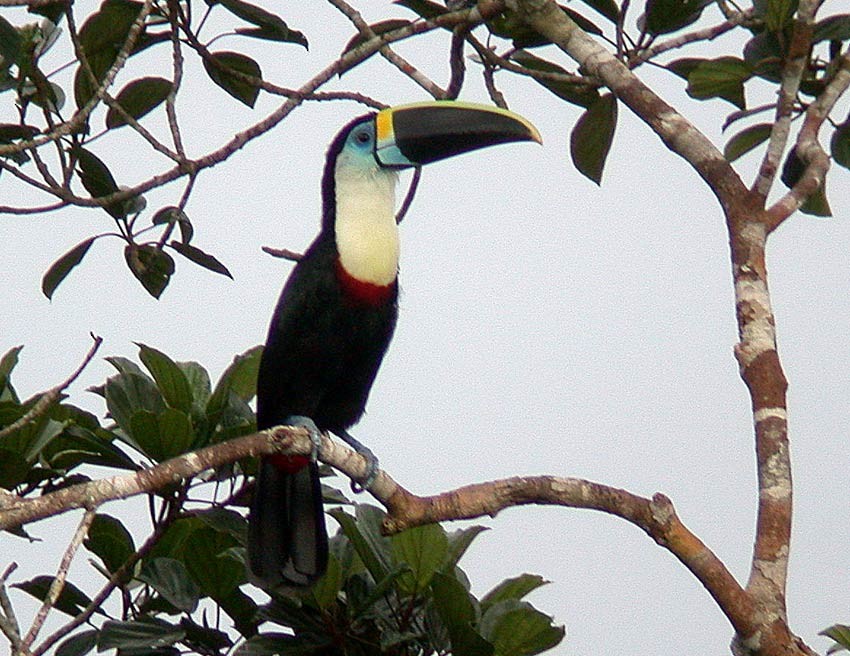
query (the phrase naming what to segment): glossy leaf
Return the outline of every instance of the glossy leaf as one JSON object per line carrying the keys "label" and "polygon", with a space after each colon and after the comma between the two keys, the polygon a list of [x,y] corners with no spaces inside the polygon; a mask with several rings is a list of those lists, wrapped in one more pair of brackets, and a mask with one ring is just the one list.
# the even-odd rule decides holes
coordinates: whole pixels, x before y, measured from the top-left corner
{"label": "glossy leaf", "polygon": [[375,541],[367,539],[366,532],[372,533],[375,531],[368,531],[367,526],[357,521],[349,514],[338,508],[328,512],[340,524],[340,528],[352,545],[365,566],[375,581],[384,581],[391,569],[389,561],[389,546],[388,541],[375,543]]}
{"label": "glossy leaf", "polygon": [[745,109],[744,82],[751,78],[751,70],[743,60],[733,57],[723,57],[702,62],[689,74],[687,92],[691,97],[699,99],[706,99],[718,97],[728,101],[741,109]]}
{"label": "glossy leaf", "polygon": [[140,410],[146,410],[155,415],[165,410],[165,403],[155,383],[148,376],[132,373],[126,373],[121,375],[111,377],[107,380],[105,388],[105,398],[109,414],[131,441],[131,445],[138,448],[138,444],[133,440],[132,429],[132,416]]}
{"label": "glossy leaf", "polygon": [[326,570],[322,577],[311,587],[310,591],[313,599],[317,607],[324,611],[331,609],[336,602],[343,585],[342,569],[339,560],[331,553],[328,558],[328,562]]}
{"label": "glossy leaf", "polygon": [[155,558],[145,563],[137,578],[151,586],[160,595],[176,608],[183,611],[192,612],[197,608],[200,592],[197,585],[190,577],[187,569],[181,561],[171,558]]}
{"label": "glossy leaf", "polygon": [[137,620],[124,622],[110,620],[104,623],[100,629],[97,641],[98,652],[113,649],[123,650],[145,649],[169,646],[183,639],[186,632],[180,627],[155,618],[142,618]]}
{"label": "glossy leaf", "polygon": [[480,625],[481,634],[495,646],[495,656],[529,656],[543,652],[556,646],[562,641],[565,634],[565,628],[554,626],[551,618],[536,610],[529,603],[512,600],[506,600],[493,605],[483,615]]}
{"label": "glossy leaf", "polygon": [[4,18],[0,17],[0,57],[2,57],[2,61],[0,61],[0,69],[7,69],[17,62],[21,51],[22,39],[20,34],[16,28]]}
{"label": "glossy leaf", "polygon": [[448,540],[444,529],[438,524],[430,524],[409,529],[393,536],[390,541],[395,563],[406,563],[410,568],[410,572],[402,576],[399,580],[399,584],[402,590],[412,594],[426,587],[435,573],[442,567],[448,551]]}
{"label": "glossy leaf", "polygon": [[139,342],[139,358],[151,374],[158,387],[161,394],[167,405],[187,413],[191,411],[193,399],[192,392],[187,379],[183,372],[173,360],[160,351]]}
{"label": "glossy leaf", "polygon": [[218,600],[228,597],[240,585],[245,582],[245,570],[243,565],[229,558],[221,557],[223,553],[238,544],[233,537],[225,533],[217,531],[207,526],[203,526],[190,534],[186,539],[184,546],[186,555],[184,562],[192,578],[200,587],[203,594]]}
{"label": "glossy leaf", "polygon": [[647,0],[645,15],[645,28],[648,33],[655,36],[676,31],[697,21],[705,7],[712,4],[713,0]]}
{"label": "glossy leaf", "polygon": [[831,137],[830,148],[831,154],[835,162],[846,168],[850,168],[850,119],[849,119],[837,126]]}
{"label": "glossy leaf", "polygon": [[213,256],[192,245],[175,241],[171,241],[169,245],[176,251],[191,261],[200,266],[216,273],[227,276],[232,279],[233,277],[225,265]]}
{"label": "glossy leaf", "polygon": [[[217,0],[217,4],[219,4],[235,15],[250,23],[258,26],[266,39],[296,43],[308,48],[308,41],[302,32],[290,29],[280,17],[252,4],[239,0]],[[238,33],[245,34],[245,32],[237,29]]]}
{"label": "glossy leaf", "polygon": [[152,245],[142,245],[128,244],[124,249],[125,260],[134,276],[138,279],[146,290],[155,298],[159,298],[167,286],[174,271],[174,262],[170,255]]}
{"label": "glossy leaf", "polygon": [[773,124],[767,123],[760,123],[746,128],[732,137],[726,144],[724,148],[724,156],[730,163],[734,161],[767,140],[770,136]]}
{"label": "glossy leaf", "polygon": [[257,84],[243,79],[240,74],[262,79],[262,74],[259,64],[251,58],[236,52],[223,51],[210,54],[209,58],[205,58],[203,63],[206,71],[212,81],[232,96],[250,107],[253,107],[259,94],[260,88]]}
{"label": "glossy leaf", "polygon": [[90,551],[99,557],[109,572],[114,573],[135,552],[135,548],[132,537],[120,520],[109,515],[99,513],[95,518],[89,530],[88,535],[83,544]]}
{"label": "glossy leaf", "polygon": [[[116,98],[116,102],[134,119],[138,119],[144,116],[165,101],[172,88],[172,84],[169,80],[158,77],[146,77],[134,81],[128,84],[121,90]],[[126,125],[126,120],[116,109],[110,108],[106,116],[106,125],[109,130]]]}
{"label": "glossy leaf", "polygon": [[[54,606],[55,609],[72,617],[76,616],[86,608],[92,600],[74,584],[67,580]],[[54,580],[53,576],[41,575],[20,583],[13,584],[11,587],[19,589],[42,601],[46,600],[50,587]]]}
{"label": "glossy leaf", "polygon": [[667,63],[665,66],[669,71],[686,80],[687,80],[692,71],[693,71],[702,63],[709,60],[701,58],[680,58]]}
{"label": "glossy leaf", "polygon": [[523,574],[522,575],[504,580],[488,592],[481,600],[482,609],[486,611],[490,607],[500,602],[507,600],[520,600],[533,591],[544,585],[550,583],[539,575]]}
{"label": "glossy leaf", "polygon": [[53,656],[84,656],[93,650],[96,645],[98,633],[97,629],[90,629],[75,634],[61,642],[56,649]]}
{"label": "glossy leaf", "polygon": [[850,40],[850,14],[838,14],[819,21],[814,25],[813,43],[818,43],[824,41],[845,41]]}
{"label": "glossy leaf", "polygon": [[[81,147],[72,148],[72,154],[77,158],[80,180],[85,188],[93,198],[104,197],[119,191],[119,187],[105,163],[90,151]],[[102,208],[114,218],[122,218],[128,215],[128,210],[133,207],[135,198],[112,203]]]}
{"label": "glossy leaf", "polygon": [[66,278],[73,268],[77,266],[82,260],[97,237],[91,237],[78,244],[64,254],[51,265],[45,273],[42,279],[42,292],[48,299],[52,299],[53,294],[61,282]]}
{"label": "glossy leaf", "polygon": [[605,162],[612,143],[617,121],[617,102],[612,94],[605,94],[585,111],[576,124],[571,134],[570,145],[570,152],[573,163],[580,172],[594,182],[600,184]]}
{"label": "glossy leaf", "polygon": [[[557,96],[569,102],[586,108],[593,104],[599,97],[598,91],[594,86],[568,81],[562,81],[533,78],[536,82],[550,91]],[[524,50],[518,50],[511,56],[512,60],[528,69],[543,72],[569,74],[566,70],[558,65],[536,56]]]}

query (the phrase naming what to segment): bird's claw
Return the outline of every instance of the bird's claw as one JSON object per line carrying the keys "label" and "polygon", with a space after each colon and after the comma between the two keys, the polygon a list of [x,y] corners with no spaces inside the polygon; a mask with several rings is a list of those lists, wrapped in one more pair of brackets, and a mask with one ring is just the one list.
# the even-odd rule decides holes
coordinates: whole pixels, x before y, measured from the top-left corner
{"label": "bird's claw", "polygon": [[336,434],[367,461],[365,476],[359,480],[352,479],[350,485],[352,493],[359,494],[369,489],[376,479],[379,468],[379,463],[378,459],[371,450],[355,438],[345,431],[340,431]]}
{"label": "bird's claw", "polygon": [[290,415],[282,424],[297,427],[304,428],[308,431],[312,446],[310,455],[311,461],[315,462],[318,458],[321,448],[321,432],[312,419],[306,416],[298,415]]}

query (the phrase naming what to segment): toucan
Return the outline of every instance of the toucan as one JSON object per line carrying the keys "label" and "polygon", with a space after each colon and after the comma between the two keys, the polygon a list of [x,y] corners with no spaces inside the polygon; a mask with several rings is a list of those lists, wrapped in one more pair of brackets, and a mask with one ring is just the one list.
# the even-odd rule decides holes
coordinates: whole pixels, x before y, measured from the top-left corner
{"label": "toucan", "polygon": [[[346,431],[361,418],[372,385],[395,328],[397,316],[399,240],[395,209],[395,193],[399,170],[419,166],[484,147],[515,141],[541,141],[536,128],[521,116],[500,108],[454,101],[430,101],[392,107],[354,119],[339,132],[328,149],[322,181],[322,220],[319,235],[299,260],[285,283],[272,318],[258,373],[257,392],[257,423],[260,430],[280,425],[305,426],[315,436],[326,430],[357,446],[361,446]],[[261,458],[249,514],[248,557],[253,581],[269,590],[310,585],[325,572],[329,548],[316,458],[278,455]]]}

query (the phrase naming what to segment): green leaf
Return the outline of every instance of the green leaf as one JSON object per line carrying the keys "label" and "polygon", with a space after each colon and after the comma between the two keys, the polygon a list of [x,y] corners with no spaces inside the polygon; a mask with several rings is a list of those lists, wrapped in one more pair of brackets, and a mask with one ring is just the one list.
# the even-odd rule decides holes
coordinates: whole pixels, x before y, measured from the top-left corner
{"label": "green leaf", "polygon": [[135,548],[132,537],[120,520],[109,515],[98,513],[95,518],[89,530],[88,535],[83,544],[90,551],[99,557],[109,572],[113,573],[123,565],[129,557],[134,554]]}
{"label": "green leaf", "polygon": [[[557,96],[568,102],[587,108],[599,98],[598,90],[591,85],[571,82],[532,78],[539,84]],[[524,50],[519,50],[512,54],[511,59],[528,69],[544,72],[568,74],[566,70],[558,65],[536,56]]]}
{"label": "green leaf", "polygon": [[132,438],[131,419],[134,413],[140,410],[147,410],[156,415],[165,410],[165,403],[154,381],[145,375],[127,372],[107,379],[105,390],[105,397],[109,414],[126,434]]}
{"label": "green leaf", "polygon": [[263,346],[256,346],[239,355],[235,356],[233,361],[224,372],[216,385],[207,405],[207,414],[214,418],[224,411],[229,402],[229,397],[231,393],[246,402],[250,401],[256,394],[256,383]]}
{"label": "green leaf", "polygon": [[[73,617],[79,615],[92,600],[74,584],[67,580],[54,606],[59,611]],[[27,581],[11,585],[12,587],[22,590],[39,600],[44,601],[54,580],[54,576],[41,575]]]}
{"label": "green leaf", "polygon": [[240,74],[262,79],[262,74],[259,64],[254,60],[237,52],[223,51],[210,54],[203,62],[206,71],[213,82],[239,101],[253,108],[259,94],[260,88],[257,84],[242,78]]}
{"label": "green leaf", "polygon": [[818,43],[824,41],[843,41],[850,40],[850,14],[838,14],[827,18],[816,23],[814,27],[813,39],[813,43]]}
{"label": "green leaf", "polygon": [[534,590],[549,583],[539,575],[527,574],[522,575],[504,580],[488,592],[481,600],[482,609],[486,610],[497,603],[510,599],[515,600],[520,600]]}
{"label": "green leaf", "polygon": [[193,650],[197,653],[219,654],[227,653],[233,643],[225,632],[206,626],[201,626],[197,624],[189,618],[184,617],[180,621],[180,626],[186,631],[186,637],[185,642],[189,643],[193,645]]}
{"label": "green leaf", "polygon": [[676,31],[697,21],[705,7],[712,4],[713,0],[647,0],[645,15],[645,28],[648,33],[654,36]]}
{"label": "green leaf", "polygon": [[80,263],[97,237],[91,237],[76,245],[63,255],[52,264],[45,273],[42,279],[42,292],[48,299],[52,299],[53,294],[59,285],[64,280],[74,267]]}
{"label": "green leaf", "polygon": [[96,645],[98,633],[97,629],[89,629],[73,635],[60,643],[54,652],[54,656],[84,656],[94,649]]}
{"label": "green leaf", "polygon": [[[797,184],[805,171],[806,165],[797,154],[796,147],[792,147],[788,154],[781,173],[780,179],[787,187],[792,188]],[[831,209],[829,205],[825,190],[825,181],[818,189],[806,199],[800,207],[800,211],[806,214],[823,217],[827,217],[832,216]]]}
{"label": "green leaf", "polygon": [[[379,522],[377,532],[375,528],[375,516],[381,512],[370,506],[357,506],[357,518],[353,517],[338,507],[327,512],[338,522],[343,533],[349,540],[375,582],[383,581],[387,576],[391,568],[389,559],[390,549],[389,540],[380,534]],[[371,511],[364,511],[363,508],[371,508]]]}
{"label": "green leaf", "polygon": [[436,572],[431,581],[432,598],[439,616],[449,633],[453,653],[457,656],[491,656],[494,652],[494,645],[479,633],[473,626],[478,621],[478,613],[474,599],[462,584],[454,576]]}
{"label": "green leaf", "polygon": [[24,345],[22,345],[10,348],[0,359],[0,390],[7,385],[11,373],[19,361],[19,355]]}
{"label": "green leaf", "polygon": [[139,354],[140,359],[152,376],[168,406],[187,413],[191,412],[193,399],[191,389],[188,380],[178,365],[165,354],[156,349],[141,343],[137,343],[140,349]]}
{"label": "green leaf", "polygon": [[310,588],[310,592],[318,608],[324,611],[331,609],[333,605],[337,603],[337,598],[343,584],[342,569],[339,560],[331,553],[328,558],[328,564],[325,574]]}
{"label": "green leaf", "polygon": [[[75,146],[71,150],[72,154],[76,157],[79,169],[80,181],[93,198],[100,198],[118,192],[119,188],[114,178],[105,163],[91,152],[84,148]],[[103,208],[108,213],[115,218],[124,218],[138,201],[136,197],[123,201],[111,203]]]}
{"label": "green leaf", "polygon": [[700,64],[709,60],[701,58],[680,58],[667,63],[665,66],[669,71],[686,80],[688,80],[689,76]]}
{"label": "green leaf", "polygon": [[850,168],[850,118],[843,123],[838,125],[832,135],[830,145],[831,154],[835,162],[846,168]]}
{"label": "green leaf", "polygon": [[20,33],[15,27],[4,18],[0,17],[0,57],[2,57],[2,62],[0,62],[0,69],[7,69],[12,65],[17,63],[21,50],[22,40]]}
{"label": "green leaf", "polygon": [[617,23],[619,19],[620,15],[619,7],[614,0],[583,0],[585,4],[593,9],[613,23]]}
{"label": "green leaf", "polygon": [[[143,6],[142,3],[125,0],[105,0],[98,11],[90,16],[80,29],[79,38],[81,48],[99,85],[113,64],[126,41],[132,26]],[[96,87],[80,63],[75,75],[74,86],[75,98],[78,108],[85,106],[94,95]]]}
{"label": "green leaf", "polygon": [[233,277],[225,265],[221,263],[218,259],[196,247],[186,243],[182,243],[175,241],[171,241],[169,246],[191,261],[209,270],[226,276],[233,279]]}
{"label": "green leaf", "polygon": [[441,4],[427,0],[394,0],[393,4],[402,6],[412,11],[422,18],[428,20],[447,12],[447,8]]}
{"label": "green leaf", "polygon": [[198,513],[197,517],[204,525],[208,526],[218,532],[227,534],[234,538],[237,544],[244,546],[247,544],[247,522],[244,516],[235,511],[217,507],[213,507],[205,511]]}
{"label": "green leaf", "polygon": [[208,526],[203,526],[189,534],[183,546],[186,557],[182,559],[192,578],[200,587],[203,594],[219,601],[229,596],[240,585],[245,582],[245,570],[243,565],[221,555],[232,547],[237,546],[237,541],[229,534],[215,530]]}
{"label": "green leaf", "polygon": [[511,40],[516,49],[538,47],[551,43],[548,39],[529,26],[515,11],[506,10],[497,16],[487,21],[486,25],[494,35]]}
{"label": "green leaf", "polygon": [[181,235],[181,240],[185,245],[190,242],[194,232],[193,227],[190,220],[184,211],[177,207],[173,206],[168,206],[162,208],[155,213],[152,219],[152,225],[172,224],[177,223],[180,229]]}
{"label": "green leaf", "polygon": [[124,250],[125,260],[132,273],[139,281],[150,295],[155,298],[159,298],[167,286],[175,269],[173,257],[153,245],[145,244],[140,246],[128,243]]}
{"label": "green leaf", "polygon": [[136,411],[131,417],[131,430],[133,438],[143,453],[157,463],[185,453],[191,449],[195,439],[195,433],[187,414],[172,408],[167,408],[158,414],[145,410]]}
{"label": "green leaf", "polygon": [[580,172],[594,182],[600,184],[605,162],[612,143],[617,121],[617,100],[612,94],[605,94],[585,111],[576,124],[571,134],[570,145],[570,152],[573,163]]}
{"label": "green leaf", "polygon": [[104,623],[100,629],[97,641],[98,652],[110,649],[128,650],[135,649],[144,649],[171,646],[185,637],[185,632],[182,628],[159,619],[146,617],[133,621],[125,622],[109,620]]}
{"label": "green leaf", "polygon": [[0,450],[0,488],[7,490],[11,490],[25,481],[33,465],[18,451],[4,448]]}
{"label": "green leaf", "polygon": [[[377,36],[390,32],[397,29],[405,27],[411,24],[411,21],[404,19],[388,19],[370,25],[372,32]],[[368,41],[362,34],[358,33],[348,41],[341,54],[345,54]]]}
{"label": "green leaf", "polygon": [[755,0],[753,4],[756,11],[756,15],[764,19],[766,29],[773,32],[778,32],[790,25],[798,4],[798,0]]}
{"label": "green leaf", "polygon": [[850,650],[850,626],[841,624],[835,624],[818,633],[831,639],[838,643],[828,649],[827,654],[834,653],[843,650]]}
{"label": "green leaf", "polygon": [[451,572],[465,553],[475,538],[481,533],[489,529],[485,526],[475,525],[464,529],[459,529],[448,534],[448,547],[447,556],[442,568],[443,572]]}
{"label": "green leaf", "polygon": [[399,584],[403,591],[413,594],[425,588],[433,576],[444,563],[448,550],[448,541],[445,530],[438,524],[430,524],[412,528],[392,536],[390,542],[395,563],[405,563],[409,566],[411,571],[400,578]]}
{"label": "green leaf", "polygon": [[787,40],[776,32],[764,31],[756,35],[745,44],[743,52],[744,60],[751,70],[753,74],[772,82],[777,82],[781,80],[782,69],[787,53]]}
{"label": "green leaf", "polygon": [[705,99],[718,97],[728,101],[742,109],[746,108],[744,92],[744,84],[752,75],[750,68],[744,61],[735,57],[722,57],[716,59],[703,61],[689,74],[687,93],[692,97],[698,99]]}
{"label": "green leaf", "polygon": [[[240,18],[259,27],[263,35],[261,38],[278,41],[297,43],[307,48],[309,43],[303,33],[289,28],[281,18],[259,7],[240,0],[218,0],[218,2],[229,11]],[[237,33],[245,34],[245,30],[236,29]]]}
{"label": "green leaf", "polygon": [[192,581],[186,568],[181,561],[171,558],[155,558],[145,563],[137,578],[148,584],[159,594],[177,609],[189,612],[194,612],[198,605],[200,592],[196,583]]}
{"label": "green leaf", "polygon": [[530,656],[553,648],[561,642],[565,634],[564,626],[557,627],[552,624],[552,618],[536,610],[528,603],[515,600],[506,600],[493,605],[482,617],[480,627],[481,634],[495,645],[495,656]]}
{"label": "green leaf", "polygon": [[724,157],[731,163],[743,155],[752,150],[769,138],[773,125],[768,123],[760,123],[746,128],[732,137],[725,146],[724,151]]}
{"label": "green leaf", "polygon": [[[145,77],[129,83],[121,90],[116,98],[116,102],[134,119],[139,119],[144,116],[165,101],[172,88],[172,84],[169,80],[158,77]],[[127,120],[115,109],[111,107],[106,116],[106,125],[109,130],[125,125]]]}

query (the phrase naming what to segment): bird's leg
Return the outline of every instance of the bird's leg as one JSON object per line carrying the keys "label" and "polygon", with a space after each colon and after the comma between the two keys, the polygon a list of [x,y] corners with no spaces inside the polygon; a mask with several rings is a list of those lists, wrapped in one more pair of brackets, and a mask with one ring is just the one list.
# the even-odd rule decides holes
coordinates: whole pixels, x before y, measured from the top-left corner
{"label": "bird's leg", "polygon": [[321,446],[321,432],[312,419],[306,416],[298,415],[289,415],[282,423],[290,426],[304,428],[308,431],[311,440],[312,446],[310,457],[313,462],[317,461]]}
{"label": "bird's leg", "polygon": [[345,430],[339,429],[334,433],[339,437],[357,452],[367,460],[367,474],[360,480],[352,480],[350,485],[353,492],[357,494],[369,489],[376,477],[378,469],[378,459],[371,450],[351,435]]}

